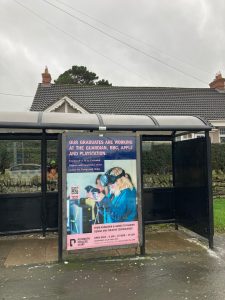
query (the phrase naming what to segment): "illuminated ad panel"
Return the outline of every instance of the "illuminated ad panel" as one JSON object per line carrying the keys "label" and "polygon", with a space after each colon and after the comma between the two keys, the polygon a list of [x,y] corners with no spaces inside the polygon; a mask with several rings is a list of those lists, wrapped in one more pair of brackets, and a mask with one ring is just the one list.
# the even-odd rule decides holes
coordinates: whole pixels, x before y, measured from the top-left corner
{"label": "illuminated ad panel", "polygon": [[63,154],[65,156],[63,169],[66,174],[62,173],[65,177],[64,192],[64,205],[66,213],[66,238],[65,244],[66,250],[73,250],[130,245],[139,243],[137,185],[137,162],[136,151],[137,153],[136,137],[127,135],[89,135],[65,134]]}

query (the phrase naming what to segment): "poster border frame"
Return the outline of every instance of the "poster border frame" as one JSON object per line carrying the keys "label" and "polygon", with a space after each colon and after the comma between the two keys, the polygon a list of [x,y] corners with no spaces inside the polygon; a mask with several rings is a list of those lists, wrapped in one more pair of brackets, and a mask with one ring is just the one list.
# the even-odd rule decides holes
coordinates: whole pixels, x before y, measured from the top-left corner
{"label": "poster border frame", "polygon": [[[70,253],[74,252],[75,253],[90,252],[102,250],[106,250],[126,248],[134,248],[141,247],[143,242],[142,229],[143,224],[142,219],[142,186],[141,177],[142,179],[141,172],[141,139],[140,134],[135,133],[121,132],[83,132],[85,133],[77,132],[63,132],[62,135],[62,196],[62,250]],[[68,250],[67,247],[67,204],[65,200],[67,198],[66,194],[67,194],[66,184],[67,180],[66,163],[66,142],[68,137],[77,137],[83,136],[87,137],[89,136],[110,137],[114,136],[123,137],[135,137],[136,143],[136,165],[137,187],[137,204],[138,210],[137,208],[138,218],[138,243],[130,244],[119,245],[98,247],[92,248],[78,249]]]}

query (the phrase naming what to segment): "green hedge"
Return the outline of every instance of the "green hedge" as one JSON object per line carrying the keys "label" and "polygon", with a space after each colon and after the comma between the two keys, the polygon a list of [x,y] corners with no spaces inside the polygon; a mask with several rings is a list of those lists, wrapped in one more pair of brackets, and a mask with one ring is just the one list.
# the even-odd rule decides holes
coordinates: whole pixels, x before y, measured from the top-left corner
{"label": "green hedge", "polygon": [[[143,162],[143,170],[145,174],[153,174],[151,173],[160,174],[166,174],[172,170],[172,153],[171,144],[163,144],[145,143],[143,146],[143,152],[142,156]],[[212,169],[216,171],[216,172],[221,171],[225,174],[225,144],[212,144],[211,151],[211,157]]]}
{"label": "green hedge", "polygon": [[[144,143],[142,156],[143,162],[143,174],[144,172],[143,182],[145,187],[166,187],[172,186],[172,154],[171,143],[164,144]],[[212,174],[213,184],[213,195],[218,197],[225,196],[225,144],[212,144],[211,151]]]}
{"label": "green hedge", "polygon": [[211,151],[211,159],[212,169],[216,171],[220,171],[225,172],[225,144],[212,144]]}
{"label": "green hedge", "polygon": [[167,174],[171,172],[172,170],[172,153],[171,144],[160,144],[148,143],[144,143],[143,147],[142,158],[143,166],[143,170],[144,174]]}

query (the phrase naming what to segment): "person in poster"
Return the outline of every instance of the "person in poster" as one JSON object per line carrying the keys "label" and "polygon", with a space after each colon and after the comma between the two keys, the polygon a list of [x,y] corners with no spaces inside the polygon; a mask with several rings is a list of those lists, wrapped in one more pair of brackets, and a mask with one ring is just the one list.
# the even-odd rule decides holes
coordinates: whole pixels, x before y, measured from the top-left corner
{"label": "person in poster", "polygon": [[100,177],[101,185],[105,187],[107,186],[109,190],[108,194],[103,193],[100,191],[96,197],[96,190],[93,194],[93,199],[98,202],[99,209],[103,208],[104,216],[104,224],[108,223],[125,222],[129,222],[133,221],[137,219],[136,196],[136,190],[133,184],[129,175],[125,173],[123,169],[119,167],[114,167],[110,169],[104,174]]}
{"label": "person in poster", "polygon": [[136,140],[136,136],[99,136],[91,135],[86,137],[82,136],[77,136],[71,137],[70,134],[66,140],[66,156],[66,167],[67,175],[66,180],[67,214],[67,250],[74,250],[116,246],[137,245],[139,241],[139,235],[137,185],[137,171]]}
{"label": "person in poster", "polygon": [[51,160],[49,164],[48,163],[47,172],[47,185],[48,191],[53,191],[57,190],[58,176],[58,170],[57,165],[55,160]]}

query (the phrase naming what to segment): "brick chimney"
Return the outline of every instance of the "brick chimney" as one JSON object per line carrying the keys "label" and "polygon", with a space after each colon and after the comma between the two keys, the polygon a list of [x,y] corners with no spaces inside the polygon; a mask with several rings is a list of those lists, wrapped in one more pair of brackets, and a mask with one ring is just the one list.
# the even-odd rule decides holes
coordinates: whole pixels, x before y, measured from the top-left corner
{"label": "brick chimney", "polygon": [[213,89],[221,90],[225,90],[225,78],[223,78],[221,72],[218,72],[216,75],[215,79],[209,84],[210,88]]}
{"label": "brick chimney", "polygon": [[48,73],[48,69],[46,65],[44,73],[42,73],[42,84],[45,85],[51,85],[51,76],[49,72]]}

